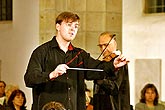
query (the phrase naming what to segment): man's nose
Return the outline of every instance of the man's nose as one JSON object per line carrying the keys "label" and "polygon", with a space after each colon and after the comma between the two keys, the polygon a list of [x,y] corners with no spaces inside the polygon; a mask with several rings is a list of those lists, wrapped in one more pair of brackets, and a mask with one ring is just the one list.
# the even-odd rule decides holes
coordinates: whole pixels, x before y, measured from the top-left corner
{"label": "man's nose", "polygon": [[100,48],[102,51],[107,47],[105,45],[101,45]]}

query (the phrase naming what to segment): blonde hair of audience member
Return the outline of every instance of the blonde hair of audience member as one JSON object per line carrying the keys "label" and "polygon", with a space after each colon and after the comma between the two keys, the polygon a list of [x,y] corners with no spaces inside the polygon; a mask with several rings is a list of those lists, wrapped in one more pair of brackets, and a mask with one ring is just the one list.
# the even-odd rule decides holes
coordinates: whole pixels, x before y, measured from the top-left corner
{"label": "blonde hair of audience member", "polygon": [[90,90],[88,89],[85,90],[86,102],[86,106],[88,106],[89,105],[91,100],[90,95],[91,97],[90,92]]}
{"label": "blonde hair of audience member", "polygon": [[85,92],[86,100],[86,110],[93,110],[93,105],[90,103],[94,103],[90,101],[93,101],[93,97],[91,95],[91,91],[90,90],[86,88]]}
{"label": "blonde hair of audience member", "polygon": [[26,105],[25,107],[26,101],[25,93],[21,90],[19,89],[16,90],[14,90],[11,94],[9,98],[7,103],[10,109],[13,110],[26,110]]}
{"label": "blonde hair of audience member", "polygon": [[150,109],[155,110],[164,110],[165,108],[165,106],[161,104],[157,103],[159,102],[158,99],[159,101],[159,96],[156,86],[153,84],[148,83],[148,85],[147,83],[141,91],[141,95],[140,102],[135,105],[135,110],[142,110],[140,109],[146,110]]}
{"label": "blonde hair of audience member", "polygon": [[16,85],[7,85],[6,88],[6,93],[5,91],[6,97],[6,101],[7,103],[8,99],[13,91],[16,90],[18,90],[20,88]]}
{"label": "blonde hair of audience member", "polygon": [[62,104],[58,102],[53,101],[51,102],[50,102],[46,104],[43,106],[42,110],[66,110]]}
{"label": "blonde hair of audience member", "polygon": [[4,81],[0,81],[0,104],[3,105],[5,104],[6,97],[5,93],[6,83]]}

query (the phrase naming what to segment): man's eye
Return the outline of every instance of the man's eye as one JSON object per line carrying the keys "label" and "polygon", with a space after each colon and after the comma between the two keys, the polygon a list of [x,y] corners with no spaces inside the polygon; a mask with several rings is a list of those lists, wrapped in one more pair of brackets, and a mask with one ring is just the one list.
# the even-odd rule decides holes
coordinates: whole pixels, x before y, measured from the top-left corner
{"label": "man's eye", "polygon": [[71,27],[73,25],[71,23],[67,23],[67,26]]}
{"label": "man's eye", "polygon": [[79,28],[79,25],[75,25],[75,28]]}
{"label": "man's eye", "polygon": [[75,28],[79,28],[79,25],[77,24],[69,23],[65,24],[69,27],[73,27],[72,26]]}

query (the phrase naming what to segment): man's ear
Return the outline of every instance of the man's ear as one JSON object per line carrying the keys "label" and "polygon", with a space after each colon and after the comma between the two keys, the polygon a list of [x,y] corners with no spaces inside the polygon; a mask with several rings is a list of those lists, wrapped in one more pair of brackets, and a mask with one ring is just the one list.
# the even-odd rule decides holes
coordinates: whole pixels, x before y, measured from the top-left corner
{"label": "man's ear", "polygon": [[58,22],[56,25],[56,30],[59,31],[60,25]]}

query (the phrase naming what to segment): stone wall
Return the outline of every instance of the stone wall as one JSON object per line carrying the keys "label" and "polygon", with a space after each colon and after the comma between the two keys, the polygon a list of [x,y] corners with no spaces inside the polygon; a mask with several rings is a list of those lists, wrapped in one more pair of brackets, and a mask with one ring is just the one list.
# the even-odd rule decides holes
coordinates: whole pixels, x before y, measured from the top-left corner
{"label": "stone wall", "polygon": [[77,36],[73,43],[76,46],[83,48],[89,52],[90,52],[93,57],[97,58],[100,53],[100,49],[96,46],[98,42],[98,38],[99,34],[105,31],[109,31],[116,34],[117,38],[118,46],[121,51],[122,47],[122,1],[120,0],[40,0],[40,33],[40,44],[41,44],[51,39],[55,34],[55,19],[58,14],[64,11],[71,11],[77,13],[80,17],[81,21],[80,22],[80,28]]}

